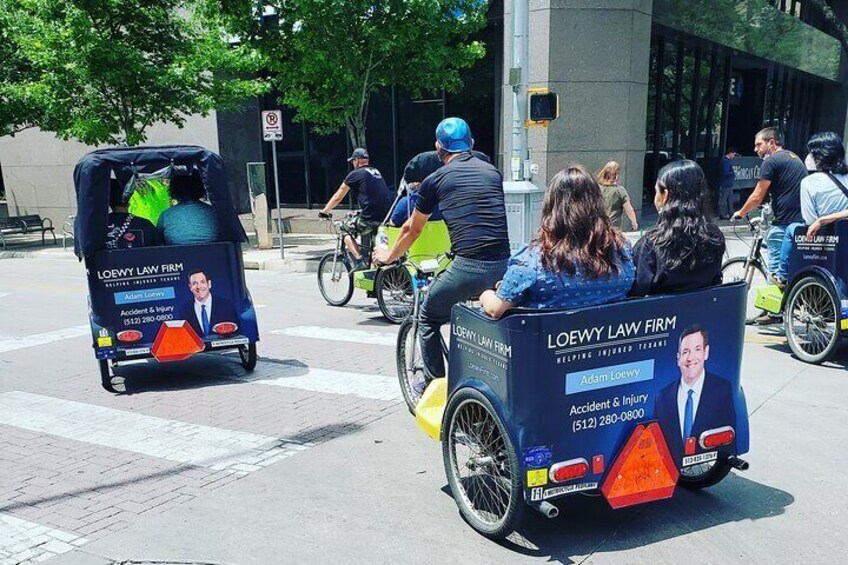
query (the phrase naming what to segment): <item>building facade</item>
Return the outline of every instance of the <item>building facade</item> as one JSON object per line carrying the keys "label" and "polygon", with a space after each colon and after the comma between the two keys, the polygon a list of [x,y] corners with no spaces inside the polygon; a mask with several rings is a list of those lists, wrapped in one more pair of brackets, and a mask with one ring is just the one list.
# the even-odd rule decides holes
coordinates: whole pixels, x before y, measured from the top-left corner
{"label": "building facade", "polygon": [[[763,127],[774,124],[786,130],[788,147],[801,153],[811,132],[827,129],[846,133],[848,66],[845,53],[821,14],[805,0],[529,0],[529,87],[546,88],[560,96],[560,117],[545,127],[531,127],[527,138],[531,159],[539,168],[532,181],[541,187],[566,164],[576,161],[594,170],[613,158],[623,166],[623,180],[638,211],[651,198],[657,169],[673,158],[697,159],[712,180],[720,157],[731,144],[743,155],[753,156],[753,136]],[[367,120],[369,153],[390,184],[396,185],[408,158],[433,147],[435,125],[446,115],[460,115],[471,123],[477,148],[491,155],[502,170],[508,169],[511,151],[512,91],[508,83],[512,49],[512,1],[490,1],[488,24],[480,36],[487,46],[487,57],[464,74],[465,88],[454,94],[436,92],[416,100],[396,87],[375,93]],[[87,148],[37,131],[26,131],[13,138],[0,138],[0,162],[11,213],[41,213],[59,222],[74,211],[70,170]],[[198,144],[219,150],[228,167],[232,190],[241,212],[250,211],[249,169],[258,162],[267,187],[273,187],[271,144],[261,141],[259,112],[279,107],[273,94],[250,102],[243,111],[193,119],[185,130],[162,127],[151,130],[150,143],[181,142]],[[300,208],[323,207],[348,171],[349,142],[345,131],[329,136],[317,136],[308,125],[294,122],[294,111],[283,107],[284,140],[276,145],[282,206]],[[840,20],[848,22],[848,2],[835,3]],[[274,206],[274,190],[268,190],[270,204]]]}

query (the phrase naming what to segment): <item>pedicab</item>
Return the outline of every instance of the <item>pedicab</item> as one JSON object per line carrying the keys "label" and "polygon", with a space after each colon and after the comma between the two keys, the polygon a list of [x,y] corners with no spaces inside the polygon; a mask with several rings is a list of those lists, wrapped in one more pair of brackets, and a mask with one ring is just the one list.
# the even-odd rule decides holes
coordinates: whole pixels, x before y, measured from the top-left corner
{"label": "pedicab", "polygon": [[551,519],[560,511],[551,501],[577,493],[604,497],[614,509],[672,497],[677,486],[698,489],[718,484],[732,469],[745,470],[749,465],[739,457],[750,448],[747,412],[740,376],[744,332],[746,288],[742,282],[682,294],[632,299],[618,303],[563,311],[515,310],[496,321],[466,304],[453,307],[448,377],[431,382],[415,410],[418,423],[432,438],[441,440],[447,480],[462,517],[478,532],[493,539],[510,535],[528,505]]}
{"label": "pedicab", "polygon": [[[167,146],[98,149],[84,156],[75,167],[74,180],[77,198],[77,214],[75,222],[75,254],[85,262],[89,292],[89,315],[95,356],[99,364],[102,387],[111,392],[124,392],[124,379],[111,373],[110,365],[124,361],[152,358],[164,363],[184,360],[198,353],[237,350],[244,368],[251,371],[257,362],[256,344],[259,339],[255,311],[245,282],[241,245],[247,239],[232,202],[221,158],[201,146]],[[199,172],[219,227],[219,241],[203,244],[106,249],[110,178],[117,178],[124,188],[123,201],[129,203],[131,214],[155,219],[171,203],[166,189],[173,174],[188,174],[193,170]],[[135,237],[130,230],[123,237]]]}
{"label": "pedicab", "polygon": [[830,359],[837,349],[841,338],[848,334],[848,220],[842,220],[823,227],[811,241],[806,238],[807,226],[803,225],[796,227],[792,234],[793,246],[789,258],[787,284],[782,291],[776,284],[759,287],[756,297],[756,307],[771,313],[784,316],[784,331],[791,350],[800,360],[817,365]]}
{"label": "pedicab", "polygon": [[[345,220],[333,222],[338,236],[334,251],[329,252],[319,261],[318,272],[319,289],[329,305],[342,306],[347,304],[355,289],[364,290],[369,298],[376,298],[382,315],[391,323],[401,324],[412,311],[413,297],[412,281],[416,271],[409,260],[416,262],[443,257],[450,249],[450,240],[446,224],[441,220],[427,222],[422,232],[410,248],[405,257],[389,265],[374,266],[369,264],[369,268],[353,271],[353,260],[343,243],[344,235],[354,232],[358,212],[348,214]],[[376,236],[376,244],[391,248],[399,237],[402,228],[388,225],[389,213],[382,223]],[[405,184],[403,180],[390,211],[405,192]],[[360,245],[361,254],[370,254],[370,245]],[[447,268],[449,261],[441,260],[438,273]]]}

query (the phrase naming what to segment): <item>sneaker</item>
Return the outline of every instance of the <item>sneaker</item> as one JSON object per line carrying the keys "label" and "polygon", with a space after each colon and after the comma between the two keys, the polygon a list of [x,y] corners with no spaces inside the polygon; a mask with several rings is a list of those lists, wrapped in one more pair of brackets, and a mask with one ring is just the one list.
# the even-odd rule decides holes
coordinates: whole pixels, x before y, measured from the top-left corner
{"label": "sneaker", "polygon": [[785,290],[786,286],[786,280],[781,278],[774,274],[769,274],[768,277],[770,282],[775,285],[781,290]]}
{"label": "sneaker", "polygon": [[411,385],[412,391],[419,397],[421,397],[426,389],[427,385],[429,384],[427,380],[422,373],[416,373],[415,378]]}
{"label": "sneaker", "polygon": [[756,325],[770,325],[780,323],[782,322],[782,317],[773,315],[768,313],[758,317],[753,320]]}

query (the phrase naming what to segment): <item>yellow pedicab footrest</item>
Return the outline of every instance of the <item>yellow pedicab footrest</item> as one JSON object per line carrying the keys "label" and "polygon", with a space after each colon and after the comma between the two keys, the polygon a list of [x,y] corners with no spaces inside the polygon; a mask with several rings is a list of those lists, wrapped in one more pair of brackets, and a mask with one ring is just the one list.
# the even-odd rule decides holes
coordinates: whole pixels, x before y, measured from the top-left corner
{"label": "yellow pedicab footrest", "polygon": [[436,440],[440,440],[440,435],[443,415],[446,406],[447,394],[447,378],[439,378],[431,381],[424,392],[416,407],[416,420],[417,424],[427,435]]}
{"label": "yellow pedicab footrest", "polygon": [[760,309],[764,310],[771,313],[780,314],[783,297],[783,292],[775,285],[767,285],[758,288],[755,301],[755,306]]}

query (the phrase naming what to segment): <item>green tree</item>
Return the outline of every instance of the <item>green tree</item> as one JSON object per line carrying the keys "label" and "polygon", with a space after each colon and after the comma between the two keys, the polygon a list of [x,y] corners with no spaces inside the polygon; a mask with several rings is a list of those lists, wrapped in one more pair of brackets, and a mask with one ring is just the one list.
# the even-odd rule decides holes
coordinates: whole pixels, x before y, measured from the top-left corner
{"label": "green tree", "polygon": [[33,124],[36,111],[32,93],[29,88],[37,76],[33,67],[19,52],[12,38],[13,20],[12,14],[6,3],[0,1],[0,136],[12,134],[27,128]]}
{"label": "green tree", "polygon": [[227,42],[220,22],[198,8],[194,0],[2,0],[3,36],[6,49],[16,54],[30,72],[25,76],[0,76],[4,82],[0,90],[11,92],[24,113],[22,119],[5,119],[6,124],[36,125],[65,139],[74,138],[89,144],[116,143],[138,144],[146,140],[145,132],[153,123],[166,122],[182,127],[188,115],[237,107],[246,99],[264,90],[266,86],[259,80],[242,78],[257,70],[259,59],[247,46],[233,47]]}
{"label": "green tree", "polygon": [[[487,2],[483,0],[293,0],[246,3],[223,0],[210,0],[211,5],[222,6],[230,24],[230,31],[263,54],[274,85],[281,94],[279,102],[296,109],[296,120],[309,122],[318,133],[331,133],[346,125],[353,146],[366,146],[366,120],[371,95],[380,88],[391,86],[403,87],[414,95],[441,90],[454,91],[461,88],[460,70],[471,66],[484,55],[484,45],[470,38],[486,24]],[[262,24],[256,12],[260,6],[273,13],[270,23]]]}

